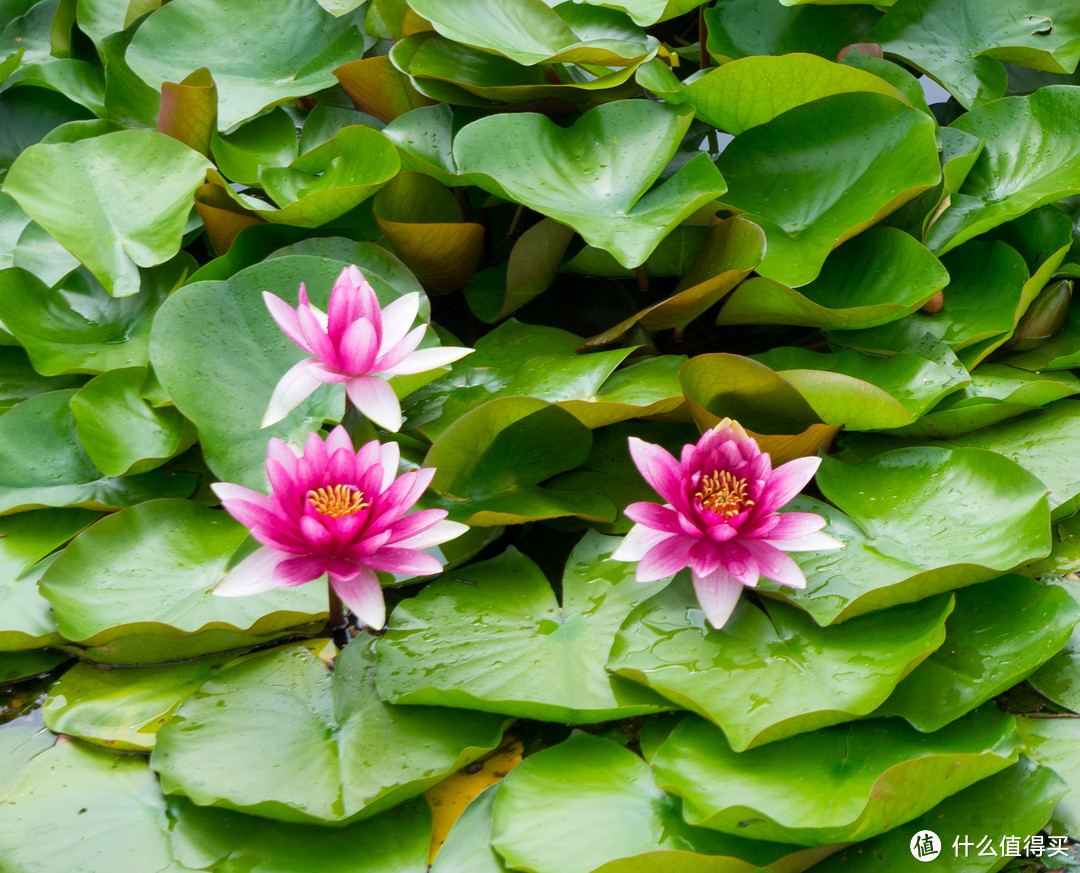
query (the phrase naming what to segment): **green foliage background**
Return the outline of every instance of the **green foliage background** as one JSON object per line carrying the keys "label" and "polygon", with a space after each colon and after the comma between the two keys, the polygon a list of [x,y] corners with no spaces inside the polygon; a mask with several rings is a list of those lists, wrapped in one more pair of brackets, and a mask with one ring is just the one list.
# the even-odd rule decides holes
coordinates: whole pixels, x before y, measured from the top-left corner
{"label": "green foliage background", "polygon": [[[611,873],[923,869],[908,847],[917,830],[937,832],[947,870],[996,871],[1006,857],[954,853],[953,838],[1080,834],[1080,636],[1079,428],[1080,313],[1068,282],[1080,274],[1076,221],[1080,183],[1080,11],[1072,0],[899,0],[870,4],[776,0],[367,0],[0,0],[0,683],[0,871],[422,873]],[[293,300],[302,281],[319,307],[346,264],[358,264],[384,303],[417,290],[429,339],[477,349],[448,369],[393,381],[406,415],[400,435],[352,421],[358,437],[397,440],[406,466],[439,468],[424,505],[444,508],[471,532],[437,551],[449,570],[436,580],[384,578],[393,609],[385,636],[356,638],[328,668],[325,584],[224,600],[209,592],[254,543],[217,505],[207,485],[221,479],[263,490],[266,439],[297,442],[345,414],[341,386],[325,386],[266,432],[258,427],[276,382],[302,355],[269,318],[262,290]],[[706,626],[686,577],[641,585],[611,554],[629,527],[625,504],[654,498],[626,453],[630,435],[676,450],[725,416],[740,420],[777,462],[825,453],[814,489],[791,506],[823,515],[843,550],[796,555],[809,584],[800,592],[763,581],[719,632]]]}

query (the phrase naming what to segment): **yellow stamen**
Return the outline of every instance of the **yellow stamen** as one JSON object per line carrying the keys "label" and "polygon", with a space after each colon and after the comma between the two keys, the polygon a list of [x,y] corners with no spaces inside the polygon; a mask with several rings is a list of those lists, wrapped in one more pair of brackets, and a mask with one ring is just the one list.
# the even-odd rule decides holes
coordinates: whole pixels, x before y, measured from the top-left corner
{"label": "yellow stamen", "polygon": [[735,516],[754,505],[754,501],[747,496],[747,480],[736,477],[728,471],[715,471],[701,480],[701,489],[694,494],[699,499],[703,508],[727,518]]}
{"label": "yellow stamen", "polygon": [[339,484],[331,487],[308,491],[305,496],[309,502],[318,513],[334,518],[339,518],[355,514],[371,505],[363,500],[363,493],[352,486]]}

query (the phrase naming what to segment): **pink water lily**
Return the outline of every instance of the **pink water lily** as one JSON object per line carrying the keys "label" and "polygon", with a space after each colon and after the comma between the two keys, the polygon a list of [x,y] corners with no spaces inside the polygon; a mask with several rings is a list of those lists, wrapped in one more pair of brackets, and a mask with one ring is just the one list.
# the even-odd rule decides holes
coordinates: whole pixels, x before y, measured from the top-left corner
{"label": "pink water lily", "polygon": [[773,470],[770,458],[738,424],[726,419],[703,435],[697,444],[685,446],[678,461],[661,447],[630,437],[630,452],[641,474],[667,503],[638,502],[626,507],[626,515],[636,523],[611,557],[620,560],[638,562],[636,577],[641,582],[659,580],[689,566],[698,601],[710,624],[721,628],[732,613],[744,586],[754,587],[761,575],[792,588],[805,588],[806,576],[786,552],[833,549],[843,544],[821,531],[826,522],[819,514],[800,512],[777,512],[807,485],[819,466],[820,458],[798,458]]}
{"label": "pink water lily", "polygon": [[271,292],[262,293],[270,314],[289,338],[312,357],[304,359],[284,374],[275,389],[262,422],[263,428],[280,421],[316,390],[321,383],[343,383],[351,403],[370,420],[389,431],[398,431],[403,423],[400,402],[387,379],[395,375],[416,374],[444,366],[474,350],[460,347],[417,348],[426,330],[425,324],[411,329],[419,310],[419,293],[411,292],[381,308],[373,289],[356,266],[349,266],[341,273],[333,286],[326,315],[310,303],[304,283],[299,288],[299,306],[295,309]]}
{"label": "pink water lily", "polygon": [[445,520],[447,513],[441,508],[409,512],[434,477],[435,469],[420,469],[397,476],[399,453],[397,444],[371,441],[355,452],[347,432],[339,426],[325,439],[311,433],[299,458],[282,440],[270,439],[266,471],[272,488],[269,496],[236,484],[218,483],[211,486],[229,514],[246,526],[263,546],[233,568],[213,592],[223,596],[240,596],[300,585],[328,573],[331,587],[350,610],[366,625],[377,630],[385,624],[385,606],[376,570],[420,576],[442,572],[439,560],[419,550],[451,540],[469,528],[465,525]]}

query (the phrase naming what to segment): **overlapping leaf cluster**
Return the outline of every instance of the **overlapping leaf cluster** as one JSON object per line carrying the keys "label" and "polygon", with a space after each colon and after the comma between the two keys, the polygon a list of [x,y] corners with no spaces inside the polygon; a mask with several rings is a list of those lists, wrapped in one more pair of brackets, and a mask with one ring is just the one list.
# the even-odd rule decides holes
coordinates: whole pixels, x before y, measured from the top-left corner
{"label": "overlapping leaf cluster", "polygon": [[[1010,714],[1003,692],[1023,711],[1080,712],[1080,592],[1067,575],[1080,565],[1079,309],[1064,281],[1080,275],[1074,220],[1080,191],[1080,17],[1072,1],[903,0],[875,5],[771,0],[367,0],[0,0],[0,682],[49,674],[43,708],[9,703],[0,732],[0,871],[353,871],[434,873],[867,870],[911,864],[910,835],[929,827],[952,853],[953,836],[1080,834],[1076,721]],[[322,584],[227,600],[209,591],[255,544],[216,504],[208,484],[220,479],[263,490],[267,438],[296,442],[345,414],[341,386],[323,386],[278,425],[258,427],[276,382],[302,355],[269,318],[262,290],[293,299],[302,281],[318,307],[344,265],[358,264],[383,303],[416,290],[439,338],[477,350],[440,373],[394,378],[407,418],[397,437],[350,419],[356,437],[399,440],[405,465],[439,468],[427,501],[472,530],[441,549],[450,570],[438,580],[385,579],[401,588],[385,637],[356,639],[329,669]],[[632,566],[608,559],[629,526],[620,508],[651,496],[626,453],[628,435],[677,449],[726,416],[739,420],[777,461],[826,452],[815,490],[795,506],[823,515],[844,549],[797,556],[809,582],[802,592],[763,582],[720,631],[708,628],[685,578],[638,585]],[[950,869],[995,870],[1003,859],[974,853]]]}

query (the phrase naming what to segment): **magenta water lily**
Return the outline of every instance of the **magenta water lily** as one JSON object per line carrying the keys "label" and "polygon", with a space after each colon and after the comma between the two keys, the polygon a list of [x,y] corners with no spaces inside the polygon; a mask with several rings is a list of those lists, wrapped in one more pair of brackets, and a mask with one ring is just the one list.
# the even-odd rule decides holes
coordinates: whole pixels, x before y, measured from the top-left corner
{"label": "magenta water lily", "polygon": [[375,570],[419,576],[440,573],[442,563],[420,550],[446,542],[466,531],[468,526],[447,520],[445,510],[433,509],[410,512],[436,472],[430,467],[398,475],[399,450],[396,444],[371,441],[356,452],[345,428],[338,426],[324,440],[313,432],[299,457],[282,440],[270,439],[266,471],[272,487],[269,496],[236,484],[220,483],[211,486],[229,514],[248,527],[263,546],[238,564],[214,590],[218,595],[239,596],[303,584],[327,574],[333,590],[362,623],[375,630],[385,625],[385,604]]}
{"label": "magenta water lily", "polygon": [[832,549],[843,545],[822,531],[826,520],[814,513],[777,511],[799,493],[813,477],[820,463],[820,458],[800,458],[773,469],[770,458],[738,423],[726,419],[703,435],[696,445],[685,445],[678,461],[661,447],[633,437],[629,438],[630,454],[646,481],[667,501],[664,505],[641,501],[627,507],[626,514],[635,524],[612,558],[638,562],[636,577],[642,583],[663,578],[689,566],[699,603],[711,625],[719,629],[728,620],[744,587],[755,587],[761,575],[793,588],[805,588],[806,576],[786,552]]}
{"label": "magenta water lily", "polygon": [[381,308],[373,288],[356,266],[350,266],[341,272],[332,289],[327,314],[310,304],[304,283],[299,286],[299,305],[296,309],[268,291],[263,296],[271,315],[288,337],[311,356],[289,369],[276,386],[261,426],[265,427],[280,421],[324,383],[344,383],[347,396],[355,407],[377,425],[395,433],[403,425],[400,403],[388,379],[393,376],[422,373],[448,364],[473,351],[462,347],[418,348],[427,326],[412,327],[419,310],[419,293],[409,293]]}

